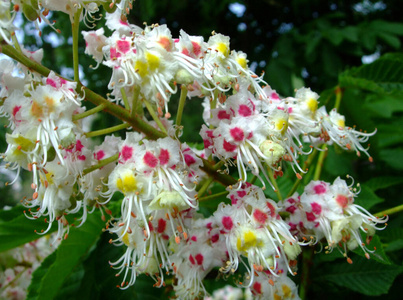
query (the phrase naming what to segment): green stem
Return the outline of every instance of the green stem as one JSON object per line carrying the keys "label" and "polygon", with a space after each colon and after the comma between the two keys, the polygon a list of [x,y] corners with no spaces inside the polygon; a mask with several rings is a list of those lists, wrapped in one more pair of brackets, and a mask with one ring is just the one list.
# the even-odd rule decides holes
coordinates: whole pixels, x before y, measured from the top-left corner
{"label": "green stem", "polygon": [[79,82],[79,54],[78,50],[79,36],[79,32],[80,18],[82,10],[83,9],[77,9],[76,13],[74,15],[72,25],[72,30],[73,46],[72,44],[73,58],[74,77],[74,81]]}
{"label": "green stem", "polygon": [[119,159],[119,153],[116,154],[108,158],[101,160],[99,160],[99,163],[88,168],[83,170],[83,175],[86,175],[91,172],[101,168],[106,165]]}
{"label": "green stem", "polygon": [[183,110],[186,102],[187,90],[186,86],[183,83],[181,86],[181,91],[178,108],[177,112],[176,123],[177,126],[180,126],[182,118]]}
{"label": "green stem", "polygon": [[151,104],[151,103],[144,99],[143,100],[143,101],[145,105],[151,116],[163,133],[167,134],[167,132],[164,126],[153,108]]}
{"label": "green stem", "polygon": [[14,33],[13,35],[14,31],[11,35],[11,36],[13,43],[14,46],[16,50],[22,53],[22,51],[19,44],[18,40],[15,35]]}
{"label": "green stem", "polygon": [[72,116],[72,120],[75,121],[76,121],[94,114],[99,112],[106,108],[108,106],[105,104],[101,104],[97,106],[96,107],[79,114],[76,114]]}
{"label": "green stem", "polygon": [[130,110],[130,107],[128,99],[124,88],[123,87],[120,89],[124,103],[125,108],[128,110]]}
{"label": "green stem", "polygon": [[126,128],[130,127],[130,124],[126,123],[125,123],[111,127],[99,130],[89,132],[85,133],[86,138],[109,134]]}
{"label": "green stem", "polygon": [[403,211],[403,205],[401,205],[394,207],[377,213],[373,215],[377,217],[382,217],[386,215],[389,215],[397,213]]}
{"label": "green stem", "polygon": [[[137,115],[135,114],[139,114],[138,107],[138,101],[140,93],[140,88],[136,86],[135,85],[134,89],[132,101],[132,108],[131,115],[133,118]],[[142,105],[141,107],[141,112],[142,110]]]}
{"label": "green stem", "polygon": [[341,86],[337,86],[335,89],[336,99],[334,107],[338,112],[341,103],[342,95],[343,97],[343,92],[342,88],[339,87]]}
{"label": "green stem", "polygon": [[314,252],[314,247],[310,246],[306,246],[308,247],[303,247],[302,252],[302,262],[301,279],[299,291],[301,300],[303,300],[307,299],[308,292],[308,288],[310,283],[309,280],[310,272],[313,263],[312,260]]}
{"label": "green stem", "polygon": [[274,177],[273,170],[270,168],[268,168],[268,174],[271,182],[275,188],[274,192],[275,192],[277,196],[279,201],[283,200],[282,199],[282,196],[277,183],[276,179]]}
{"label": "green stem", "polygon": [[203,167],[199,167],[210,176],[214,178],[214,180],[220,183],[226,187],[237,183],[236,179],[229,175],[225,174],[219,172],[215,169],[217,164],[212,166],[211,162],[205,159],[201,158],[203,162]]}
{"label": "green stem", "polygon": [[206,192],[208,188],[214,180],[213,177],[209,177],[203,184],[197,193],[197,198],[202,197],[205,192]]}
{"label": "green stem", "polygon": [[[312,163],[312,162],[315,158],[318,152],[317,148],[316,150],[315,148],[312,153],[309,155],[307,159],[304,163],[304,169],[307,170]],[[289,192],[287,196],[287,198],[291,197],[296,191],[301,183],[302,181],[301,179],[297,178],[293,186]]]}
{"label": "green stem", "polygon": [[321,147],[323,150],[325,150],[320,152],[316,167],[315,172],[313,178],[313,180],[319,180],[321,173],[323,167],[324,161],[327,155],[327,145],[325,144]]}
{"label": "green stem", "polygon": [[219,198],[223,196],[225,196],[230,192],[226,191],[225,191],[215,194],[199,198],[198,197],[199,202],[211,200],[213,200],[217,198]]}

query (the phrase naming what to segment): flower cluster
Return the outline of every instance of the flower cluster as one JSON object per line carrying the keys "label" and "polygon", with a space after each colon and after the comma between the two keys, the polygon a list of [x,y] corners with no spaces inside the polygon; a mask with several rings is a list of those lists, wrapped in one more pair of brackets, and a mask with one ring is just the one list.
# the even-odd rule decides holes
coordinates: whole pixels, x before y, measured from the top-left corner
{"label": "flower cluster", "polygon": [[[20,6],[29,20],[38,21],[45,18],[50,10],[68,13],[72,21],[97,21],[94,15],[102,4],[106,11],[106,24],[113,33],[107,37],[103,28],[82,33],[86,43],[85,53],[93,57],[98,65],[103,64],[111,69],[108,99],[92,94],[77,81],[66,80],[53,72],[45,72],[6,60],[0,60],[0,116],[8,119],[7,148],[2,157],[6,167],[19,173],[22,168],[32,173],[32,197],[22,199],[27,217],[34,219],[44,217],[49,226],[41,234],[47,233],[55,221],[58,225],[57,239],[67,238],[73,214],[75,226],[84,226],[88,214],[97,209],[111,213],[107,206],[118,201],[121,210],[106,222],[106,228],[112,236],[110,243],[124,247],[123,257],[110,263],[122,278],[120,288],[124,289],[134,285],[138,274],[146,274],[154,279],[157,287],[166,286],[166,277],[175,277],[172,288],[180,299],[199,298],[207,294],[203,280],[214,270],[225,278],[239,274],[241,265],[247,270],[236,278],[237,285],[248,289],[253,297],[265,299],[298,299],[297,286],[287,275],[296,275],[298,258],[302,247],[326,241],[328,252],[337,247],[347,258],[347,251],[360,246],[368,258],[371,251],[362,240],[360,230],[366,232],[368,244],[380,224],[385,223],[354,203],[358,191],[339,178],[332,184],[316,180],[306,185],[304,193],[276,202],[265,194],[266,184],[276,191],[276,181],[290,165],[299,181],[307,170],[299,163],[314,151],[326,151],[324,145],[336,144],[343,149],[365,154],[371,159],[364,144],[373,133],[365,133],[345,125],[345,118],[334,109],[327,113],[325,106],[319,106],[319,95],[307,88],[298,89],[293,97],[282,97],[248,67],[246,53],[230,49],[230,37],[215,33],[205,42],[203,37],[189,35],[181,29],[179,37],[174,38],[166,25],[154,25],[143,28],[130,24],[122,14],[131,8],[131,1],[12,1],[14,6],[10,11],[11,1],[0,1],[0,37],[12,45],[13,19]],[[200,129],[200,151],[181,140],[183,103],[190,97],[203,98],[203,124]],[[83,119],[103,109],[127,123],[103,130],[88,132]],[[215,198],[215,194],[203,197],[214,180],[225,185],[220,195],[228,196],[208,212],[199,209],[200,202]],[[181,90],[176,123],[170,118],[169,100]],[[41,50],[30,52],[21,47],[22,54],[39,64],[44,54]],[[85,98],[99,106],[88,111],[83,103]],[[107,134],[123,128],[128,130],[120,137]],[[98,145],[88,137],[106,135]],[[258,178],[262,187],[252,184]]]}
{"label": "flower cluster", "polygon": [[[285,221],[290,227],[290,231],[302,240],[307,240],[320,241],[325,239],[327,244],[325,247],[327,253],[332,251],[336,247],[347,259],[350,264],[353,261],[347,255],[347,250],[353,250],[358,247],[362,249],[368,259],[374,251],[367,248],[376,230],[385,229],[388,217],[379,218],[374,216],[362,207],[354,203],[354,199],[358,193],[357,189],[353,187],[353,184],[349,185],[344,180],[337,178],[333,184],[321,181],[312,181],[305,187],[304,191],[300,196],[296,193],[291,197],[281,202],[281,210],[289,214]],[[360,231],[366,234],[366,243],[363,242]],[[385,224],[385,227],[377,227],[378,224]]]}

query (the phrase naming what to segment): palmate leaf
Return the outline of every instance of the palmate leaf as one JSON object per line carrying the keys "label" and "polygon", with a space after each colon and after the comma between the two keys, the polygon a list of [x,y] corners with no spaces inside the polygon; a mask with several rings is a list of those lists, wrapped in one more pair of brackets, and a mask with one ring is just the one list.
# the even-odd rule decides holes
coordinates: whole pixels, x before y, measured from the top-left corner
{"label": "palmate leaf", "polygon": [[365,295],[372,296],[376,296],[386,294],[396,278],[403,270],[403,266],[393,265],[387,265],[371,260],[357,256],[353,258],[353,263],[349,265],[346,261],[341,261],[338,263],[329,264],[317,269],[314,280],[318,283],[329,282],[337,285],[341,287],[347,288]]}
{"label": "palmate leaf", "polygon": [[63,241],[56,251],[51,257],[46,259],[40,267],[34,272],[27,299],[54,299],[67,279],[74,273],[73,271],[87,256],[90,250],[96,243],[100,235],[105,224],[102,220],[99,211],[88,216],[87,220],[83,226],[79,228],[72,228],[67,239]]}
{"label": "palmate leaf", "polygon": [[339,81],[340,86],[357,88],[368,91],[378,93],[403,92],[403,60],[399,55],[395,54],[396,55],[388,55],[382,57],[370,64],[361,66],[357,68],[353,68],[340,74]]}
{"label": "palmate leaf", "polygon": [[[12,249],[19,246],[31,241],[36,240],[42,236],[34,231],[40,232],[48,227],[48,224],[44,222],[44,218],[40,218],[35,220],[31,220],[27,218],[24,214],[25,207],[21,206],[16,206],[9,210],[1,210],[0,213],[0,252]],[[57,225],[55,223],[48,232],[51,233],[57,229]]]}

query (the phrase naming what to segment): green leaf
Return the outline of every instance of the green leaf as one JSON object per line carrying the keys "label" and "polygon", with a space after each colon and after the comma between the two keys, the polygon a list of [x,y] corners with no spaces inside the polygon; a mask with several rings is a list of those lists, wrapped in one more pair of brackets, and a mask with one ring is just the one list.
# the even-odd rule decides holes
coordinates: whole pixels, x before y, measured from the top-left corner
{"label": "green leaf", "polygon": [[326,281],[331,282],[341,287],[350,289],[357,292],[370,296],[377,296],[387,293],[397,275],[398,275],[403,271],[403,267],[396,265],[387,265],[379,263],[375,261],[360,257],[355,257],[352,264],[346,263],[348,262],[329,264],[322,268],[318,271],[316,280],[321,281]]}
{"label": "green leaf", "polygon": [[381,239],[385,244],[385,252],[390,252],[397,251],[403,249],[403,229],[401,228],[389,228],[388,226],[387,230],[382,231],[379,235]]}
{"label": "green leaf", "polygon": [[351,69],[342,73],[339,77],[339,84],[344,87],[353,87],[372,92],[379,93],[396,92],[396,90],[403,91],[403,60],[396,55],[392,57],[388,56],[382,57],[370,64],[361,66],[361,67]]}
{"label": "green leaf", "polygon": [[377,125],[378,133],[377,131],[378,145],[379,147],[384,148],[392,146],[403,143],[403,118],[395,118],[393,119],[387,123],[385,123]]}
{"label": "green leaf", "polygon": [[104,224],[98,211],[88,216],[87,220],[83,226],[79,228],[72,228],[67,239],[63,241],[56,251],[55,258],[52,264],[49,265],[49,261],[45,264],[41,265],[34,273],[39,273],[43,275],[33,277],[37,279],[31,282],[27,299],[39,299],[43,300],[48,299],[54,299],[57,294],[58,294],[64,283],[74,272],[75,267],[79,265],[86,257],[91,249],[95,244],[98,239],[104,225]]}
{"label": "green leaf", "polygon": [[391,118],[393,113],[403,111],[403,94],[401,93],[395,95],[371,95],[366,98],[366,102],[364,106],[367,110],[372,112],[375,116],[379,116],[385,118]]}
{"label": "green leaf", "polygon": [[380,189],[384,189],[403,182],[403,177],[394,177],[388,176],[386,177],[376,177],[371,179],[366,182],[365,181],[365,186],[369,187],[374,192]]}
{"label": "green leaf", "polygon": [[384,202],[384,199],[381,198],[376,195],[372,189],[365,184],[361,184],[361,191],[358,196],[358,197],[354,199],[354,203],[361,206],[366,209],[368,210],[376,204]]}
{"label": "green leaf", "polygon": [[388,165],[394,169],[398,170],[402,170],[403,168],[403,159],[402,161],[403,153],[403,149],[384,149],[380,151],[380,155],[381,159],[387,163]]}
{"label": "green leaf", "polygon": [[385,20],[374,20],[369,24],[369,28],[373,29],[377,31],[381,31],[390,33],[396,35],[403,35],[403,25],[402,23],[383,21]]}
{"label": "green leaf", "polygon": [[[368,253],[370,256],[370,260],[372,261],[373,260],[383,264],[391,265],[391,262],[385,252],[379,236],[375,235],[372,239],[369,245],[366,247],[370,250],[374,249],[376,251],[372,253]],[[353,252],[366,259],[365,252],[360,248],[362,247],[357,247]],[[365,233],[364,234],[363,231],[361,235],[364,242],[366,237]]]}
{"label": "green leaf", "polygon": [[[41,232],[41,230],[45,230],[49,225],[45,222],[43,217],[35,220],[28,219],[24,214],[25,208],[22,206],[17,206],[9,210],[1,210],[0,213],[0,252],[15,248],[16,247],[37,239],[41,237],[37,232]],[[48,232],[50,233],[56,230],[58,226],[53,226]]]}

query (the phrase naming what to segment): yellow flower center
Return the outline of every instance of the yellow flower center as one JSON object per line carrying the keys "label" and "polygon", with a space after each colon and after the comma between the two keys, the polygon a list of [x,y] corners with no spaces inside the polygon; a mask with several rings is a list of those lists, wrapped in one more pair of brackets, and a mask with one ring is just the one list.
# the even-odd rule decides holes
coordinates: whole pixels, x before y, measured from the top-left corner
{"label": "yellow flower center", "polygon": [[245,57],[238,57],[236,60],[239,65],[243,68],[246,69],[247,67],[247,61]]}
{"label": "yellow flower center", "polygon": [[258,239],[255,233],[256,232],[254,232],[250,230],[247,230],[243,232],[241,236],[238,237],[237,242],[237,249],[240,251],[246,251],[251,248],[254,247],[259,246],[258,243]]}
{"label": "yellow flower center", "polygon": [[287,131],[288,125],[288,120],[287,120],[283,118],[280,118],[275,121],[275,125],[276,129],[280,131],[282,135]]}
{"label": "yellow flower center", "polygon": [[135,176],[132,174],[126,174],[122,177],[119,177],[116,182],[116,185],[119,190],[124,194],[126,194],[130,192],[135,192],[137,189],[137,184]]}
{"label": "yellow flower center", "polygon": [[318,107],[318,101],[316,99],[312,98],[311,98],[307,100],[307,106],[312,113],[315,113]]}
{"label": "yellow flower center", "polygon": [[217,44],[216,49],[220,52],[225,56],[228,56],[229,54],[229,49],[228,47],[225,43],[221,42]]}

